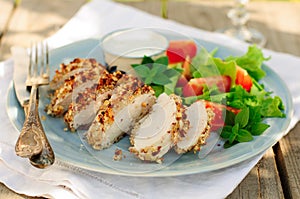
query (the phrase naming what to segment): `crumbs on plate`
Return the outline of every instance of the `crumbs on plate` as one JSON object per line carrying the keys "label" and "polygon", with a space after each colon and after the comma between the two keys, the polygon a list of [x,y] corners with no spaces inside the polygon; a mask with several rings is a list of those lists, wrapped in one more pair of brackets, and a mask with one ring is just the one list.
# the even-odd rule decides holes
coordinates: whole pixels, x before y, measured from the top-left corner
{"label": "crumbs on plate", "polygon": [[122,152],[123,154],[122,150],[118,149],[117,150],[116,148],[115,153],[113,157],[113,160],[117,161],[122,160]]}

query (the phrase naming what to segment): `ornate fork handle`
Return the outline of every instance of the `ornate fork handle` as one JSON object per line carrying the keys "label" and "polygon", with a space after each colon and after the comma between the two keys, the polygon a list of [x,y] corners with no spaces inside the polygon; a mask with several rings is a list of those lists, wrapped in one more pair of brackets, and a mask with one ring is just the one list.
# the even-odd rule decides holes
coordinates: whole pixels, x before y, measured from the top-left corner
{"label": "ornate fork handle", "polygon": [[54,164],[54,154],[52,149],[46,136],[41,123],[38,112],[38,102],[39,104],[38,95],[38,86],[33,84],[30,96],[28,111],[24,124],[19,137],[16,144],[15,149],[17,155],[26,158],[30,158],[31,164],[37,167],[42,168]]}

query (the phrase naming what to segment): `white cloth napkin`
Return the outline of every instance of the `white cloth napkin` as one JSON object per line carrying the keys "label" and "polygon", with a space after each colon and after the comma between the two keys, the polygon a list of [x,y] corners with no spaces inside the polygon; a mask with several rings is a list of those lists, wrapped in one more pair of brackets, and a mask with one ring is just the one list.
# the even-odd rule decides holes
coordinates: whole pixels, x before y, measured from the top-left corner
{"label": "white cloth napkin", "polygon": [[[1,128],[0,139],[0,181],[16,192],[32,196],[42,196],[52,198],[145,198],[165,198],[169,197],[184,198],[224,198],[233,191],[236,187],[260,159],[263,154],[259,155],[254,158],[228,168],[206,173],[174,177],[153,178],[131,177],[126,177],[103,174],[89,171],[71,166],[60,161],[56,161],[55,165],[45,170],[39,170],[29,165],[28,160],[17,157],[14,152],[14,145],[19,133],[13,127],[5,111],[0,111]],[[92,2],[85,5],[79,11],[65,26],[48,40],[50,47],[54,48],[79,40],[86,38],[94,37],[98,38],[116,29],[132,27],[149,27],[166,28],[180,32],[190,36],[225,45],[228,44],[232,48],[246,51],[248,44],[231,39],[219,34],[207,32],[153,16],[132,8],[109,1],[97,0],[93,0]],[[287,84],[293,97],[294,107],[295,110],[291,125],[287,131],[295,125],[300,118],[300,85],[298,71],[300,68],[300,58],[290,55],[264,50],[265,55],[271,55],[272,59],[267,64],[278,73]],[[11,83],[13,70],[13,64],[12,60],[8,60],[0,64],[0,79],[1,83],[0,92],[0,96],[5,96],[9,85]],[[0,110],[6,110],[6,96],[0,99]]]}

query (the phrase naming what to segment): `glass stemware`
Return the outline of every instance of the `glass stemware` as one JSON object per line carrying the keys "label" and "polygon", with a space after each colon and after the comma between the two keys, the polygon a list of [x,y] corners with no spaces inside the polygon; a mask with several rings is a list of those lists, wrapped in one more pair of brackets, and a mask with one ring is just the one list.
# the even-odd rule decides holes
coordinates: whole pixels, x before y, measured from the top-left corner
{"label": "glass stemware", "polygon": [[161,0],[161,17],[165,19],[169,18],[168,17],[168,9],[167,8],[168,0]]}
{"label": "glass stemware", "polygon": [[246,5],[248,4],[249,0],[234,0],[235,2],[234,7],[228,11],[227,15],[229,19],[230,18],[233,25],[233,27],[226,28],[218,31],[230,36],[231,36],[244,41],[252,44],[256,44],[261,47],[265,45],[266,43],[266,39],[263,34],[258,31],[257,30],[252,28],[248,28],[247,25],[246,25],[250,17],[250,16],[247,10]]}

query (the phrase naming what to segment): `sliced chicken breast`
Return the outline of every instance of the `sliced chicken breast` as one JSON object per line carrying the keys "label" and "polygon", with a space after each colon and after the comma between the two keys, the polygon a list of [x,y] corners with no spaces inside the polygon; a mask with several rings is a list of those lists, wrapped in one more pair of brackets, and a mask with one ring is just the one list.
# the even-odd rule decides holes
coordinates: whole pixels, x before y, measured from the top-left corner
{"label": "sliced chicken breast", "polygon": [[49,115],[58,117],[63,115],[67,110],[69,106],[72,101],[72,95],[77,96],[76,93],[79,93],[83,91],[87,88],[89,88],[93,87],[93,85],[97,83],[100,76],[105,70],[103,70],[99,68],[91,68],[93,69],[89,69],[83,70],[69,77],[59,89],[55,90],[54,95],[52,96],[50,104],[46,106],[46,111]]}
{"label": "sliced chicken breast", "polygon": [[87,141],[93,148],[97,150],[101,150],[107,148],[120,139],[124,134],[124,133],[129,132],[133,125],[149,112],[150,109],[156,100],[153,89],[149,86],[143,85],[141,81],[134,77],[129,75],[125,75],[118,82],[118,84],[109,100],[105,100],[99,110],[97,115],[91,125],[86,135]]}
{"label": "sliced chicken breast", "polygon": [[179,139],[175,147],[175,151],[180,154],[193,150],[195,151],[193,152],[199,151],[201,146],[204,144],[210,132],[210,125],[211,119],[213,116],[213,114],[211,110],[205,108],[205,104],[201,101],[197,101],[193,103],[193,104],[186,108],[185,115],[186,113],[186,119],[188,126],[184,125],[186,126],[182,127],[186,129],[183,131],[187,133],[180,133],[179,135]]}
{"label": "sliced chicken breast", "polygon": [[94,59],[89,59],[75,58],[74,60],[67,64],[61,63],[59,69],[55,71],[55,74],[51,82],[50,83],[50,89],[55,90],[56,90],[62,86],[66,80],[83,70],[94,68],[97,68],[101,70],[105,70],[105,67],[99,63]]}
{"label": "sliced chicken breast", "polygon": [[158,98],[156,102],[153,106],[151,112],[138,123],[136,125],[132,132],[130,139],[131,143],[133,146],[129,148],[129,151],[135,154],[139,159],[147,161],[155,161],[161,163],[165,154],[173,147],[177,140],[180,124],[182,117],[182,107],[181,100],[178,96],[174,95],[169,96],[163,92]]}
{"label": "sliced chicken breast", "polygon": [[69,106],[68,110],[64,116],[64,120],[68,127],[71,131],[75,131],[79,127],[85,127],[89,125],[94,119],[100,107],[105,100],[109,99],[112,94],[115,87],[118,81],[123,75],[119,70],[111,74],[107,72],[103,72],[99,79],[98,83],[94,84],[92,88],[87,88],[82,92],[78,93],[74,98]]}

